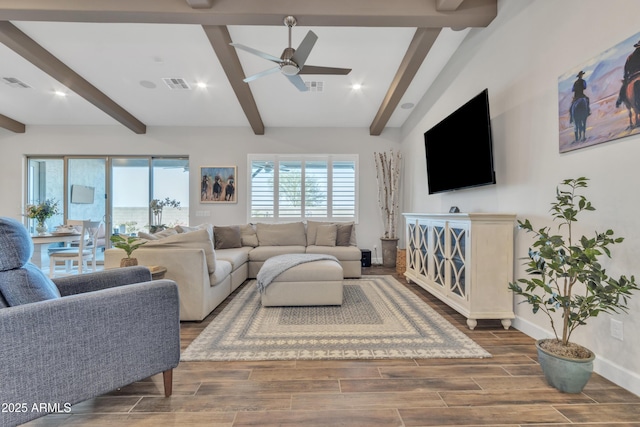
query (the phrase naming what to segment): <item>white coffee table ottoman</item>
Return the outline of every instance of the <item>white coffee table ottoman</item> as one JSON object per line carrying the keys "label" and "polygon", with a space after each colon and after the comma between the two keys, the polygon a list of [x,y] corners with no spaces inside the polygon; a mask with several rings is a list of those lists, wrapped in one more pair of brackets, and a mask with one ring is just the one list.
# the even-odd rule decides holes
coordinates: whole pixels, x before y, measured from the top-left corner
{"label": "white coffee table ottoman", "polygon": [[328,305],[341,305],[343,300],[343,269],[339,262],[331,260],[316,260],[293,266],[279,275],[269,284],[261,295],[262,306],[305,306]]}

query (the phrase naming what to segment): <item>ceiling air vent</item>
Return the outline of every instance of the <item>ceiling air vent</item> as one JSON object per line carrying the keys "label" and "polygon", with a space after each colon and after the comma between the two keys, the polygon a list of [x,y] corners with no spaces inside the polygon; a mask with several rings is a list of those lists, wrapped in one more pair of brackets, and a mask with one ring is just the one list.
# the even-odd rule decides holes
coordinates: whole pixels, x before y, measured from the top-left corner
{"label": "ceiling air vent", "polygon": [[310,92],[323,92],[324,85],[324,81],[305,81],[305,85],[306,85]]}
{"label": "ceiling air vent", "polygon": [[163,80],[168,87],[173,90],[191,90],[191,88],[187,82],[182,78],[163,78]]}
{"label": "ceiling air vent", "polygon": [[29,85],[16,78],[12,77],[3,77],[2,80],[8,85],[15,88],[32,88]]}

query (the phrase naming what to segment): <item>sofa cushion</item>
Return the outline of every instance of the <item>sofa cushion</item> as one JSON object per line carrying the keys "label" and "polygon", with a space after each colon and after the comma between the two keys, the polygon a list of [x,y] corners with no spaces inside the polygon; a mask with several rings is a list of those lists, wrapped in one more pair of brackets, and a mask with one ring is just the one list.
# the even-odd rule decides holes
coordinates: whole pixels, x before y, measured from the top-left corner
{"label": "sofa cushion", "polygon": [[252,224],[239,225],[240,229],[242,246],[257,247],[259,244],[258,239],[255,228]]}
{"label": "sofa cushion", "polygon": [[232,266],[230,262],[222,260],[220,260],[217,264],[215,273],[210,273],[209,278],[211,288],[212,287],[220,284],[231,274],[232,270]]}
{"label": "sofa cushion", "polygon": [[282,223],[272,224],[260,223],[256,224],[256,232],[260,246],[307,246],[304,223],[300,222],[295,222],[293,223]]}
{"label": "sofa cushion", "polygon": [[24,225],[15,219],[4,217],[0,217],[0,271],[4,271],[19,268],[26,264],[32,256],[33,252],[33,243]]}
{"label": "sofa cushion", "polygon": [[306,253],[320,254],[324,254],[333,255],[341,261],[360,261],[362,256],[360,249],[354,246],[337,246],[333,247],[312,245],[306,247]]}
{"label": "sofa cushion", "polygon": [[60,293],[54,283],[36,266],[28,261],[33,253],[33,243],[26,229],[22,223],[11,218],[1,217],[0,222],[0,292],[3,300],[2,305],[13,306],[46,300],[60,297]]}
{"label": "sofa cushion", "polygon": [[184,233],[176,234],[162,239],[149,241],[143,248],[147,249],[188,248],[203,249],[206,257],[208,272],[212,273],[216,271],[216,258],[213,243],[209,229],[200,229],[200,230]]}
{"label": "sofa cushion", "polygon": [[242,247],[240,248],[222,249],[216,250],[216,261],[224,260],[230,262],[232,265],[233,272],[247,262],[249,258],[249,253],[252,249],[249,247]]}
{"label": "sofa cushion", "polygon": [[0,292],[9,306],[15,306],[53,299],[61,297],[58,289],[55,285],[38,267],[31,263],[27,263],[23,267],[0,272]]}
{"label": "sofa cushion", "polygon": [[321,246],[336,246],[337,231],[338,227],[334,224],[328,224],[317,227],[316,238],[316,245]]}
{"label": "sofa cushion", "polygon": [[249,251],[249,261],[255,261],[262,262],[273,256],[277,255],[293,253],[305,253],[306,246],[259,246]]}
{"label": "sofa cushion", "polygon": [[242,247],[241,235],[239,226],[214,226],[214,245],[215,249],[224,249],[237,248]]}

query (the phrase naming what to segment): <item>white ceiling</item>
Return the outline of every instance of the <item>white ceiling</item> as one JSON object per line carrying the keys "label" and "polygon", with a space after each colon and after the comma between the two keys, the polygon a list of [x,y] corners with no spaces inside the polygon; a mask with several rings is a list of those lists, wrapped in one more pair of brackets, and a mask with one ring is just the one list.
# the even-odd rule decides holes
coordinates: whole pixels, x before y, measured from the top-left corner
{"label": "white ceiling", "polygon": [[[198,24],[85,22],[67,22],[58,14],[54,22],[35,20],[9,20],[13,25],[147,126],[249,126],[248,119],[202,26]],[[353,69],[348,76],[303,75],[304,81],[322,81],[324,86],[323,92],[300,92],[283,76],[277,73],[259,79],[248,84],[265,127],[369,127],[385,99],[416,31],[416,27],[320,26],[310,27],[299,25],[293,28],[292,44],[295,48],[310,29],[319,36],[306,64]],[[16,78],[29,85],[28,89],[13,87],[0,80],[0,116],[28,125],[113,125],[118,121],[6,46],[0,43],[0,79],[7,77]],[[404,103],[417,103],[468,32],[444,28],[385,125],[400,128],[412,110],[399,108]],[[283,25],[227,25],[228,31],[233,41],[279,57],[288,42],[287,28]],[[245,75],[249,76],[274,66],[272,62],[239,50],[237,55]],[[165,84],[162,78],[183,78],[192,88],[188,90],[171,90]],[[362,86],[358,91],[351,88],[356,82]],[[65,97],[56,95],[55,90],[67,93]],[[206,83],[206,88],[196,87],[197,82]],[[0,22],[4,19],[0,4]]]}

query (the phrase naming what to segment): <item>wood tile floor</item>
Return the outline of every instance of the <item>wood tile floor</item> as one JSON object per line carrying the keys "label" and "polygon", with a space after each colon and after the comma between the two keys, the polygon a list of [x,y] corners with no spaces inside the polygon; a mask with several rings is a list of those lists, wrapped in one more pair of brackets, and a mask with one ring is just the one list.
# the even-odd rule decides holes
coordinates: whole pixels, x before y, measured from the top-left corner
{"label": "wood tile floor", "polygon": [[[74,406],[71,414],[55,414],[30,422],[28,426],[210,426],[214,427],[277,426],[338,426],[342,427],[411,426],[496,426],[511,427],[526,426],[621,427],[640,426],[640,398],[595,374],[582,394],[573,395],[560,393],[546,385],[536,358],[533,340],[517,330],[504,331],[498,321],[480,321],[475,331],[468,330],[464,318],[415,285],[406,285],[494,356],[489,359],[464,359],[234,362],[184,362],[174,370],[174,392],[171,398],[163,398],[162,376],[158,375]],[[181,328],[182,348],[186,347],[220,312],[224,303],[201,323],[185,322]],[[393,274],[404,284],[405,279],[393,270],[375,267],[363,269],[363,274]]]}

